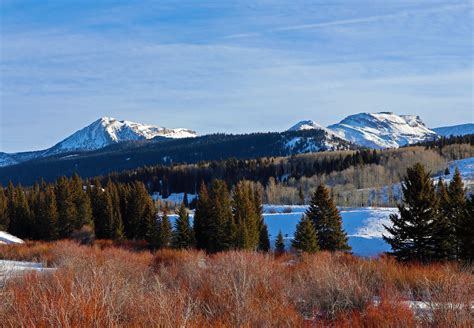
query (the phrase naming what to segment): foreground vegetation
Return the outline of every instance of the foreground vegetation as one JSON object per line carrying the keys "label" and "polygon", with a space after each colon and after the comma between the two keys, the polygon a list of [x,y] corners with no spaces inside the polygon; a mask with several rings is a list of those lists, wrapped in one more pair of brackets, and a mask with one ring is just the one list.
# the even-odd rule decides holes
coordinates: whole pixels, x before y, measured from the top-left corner
{"label": "foreground vegetation", "polygon": [[[389,258],[373,260],[360,259],[347,254],[322,252],[311,255],[286,254],[282,256],[252,252],[227,252],[210,255],[197,251],[160,250],[156,253],[136,251],[122,247],[113,246],[111,242],[99,241],[93,246],[81,246],[71,241],[30,244],[0,247],[0,258],[6,259],[38,261],[58,269],[54,272],[29,274],[9,280],[1,291],[0,318],[2,325],[32,327],[55,326],[157,326],[166,327],[255,326],[259,327],[272,326],[290,327],[307,326],[396,327],[469,327],[473,321],[474,284],[473,267],[462,267],[457,264],[401,264]],[[410,309],[408,301],[426,302],[426,309]]]}

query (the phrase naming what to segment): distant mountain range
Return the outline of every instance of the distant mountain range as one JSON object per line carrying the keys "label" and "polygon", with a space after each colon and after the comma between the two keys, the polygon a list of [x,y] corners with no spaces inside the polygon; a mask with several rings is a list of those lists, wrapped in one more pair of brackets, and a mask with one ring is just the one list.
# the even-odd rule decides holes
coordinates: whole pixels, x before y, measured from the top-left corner
{"label": "distant mountain range", "polygon": [[29,152],[14,153],[12,154],[0,153],[0,166],[5,166],[12,165],[31,160],[74,151],[90,151],[100,149],[110,145],[126,141],[132,141],[147,140],[157,138],[169,138],[173,139],[180,138],[191,138],[197,136],[196,132],[188,129],[178,128],[173,129],[125,121],[120,121],[116,119],[107,117],[102,117],[91,124],[76,132],[52,147],[45,150]]}
{"label": "distant mountain range", "polygon": [[440,127],[432,129],[439,135],[442,136],[450,137],[448,136],[460,136],[470,134],[474,134],[474,125],[473,123],[469,123],[467,124],[458,125],[452,126]]}
{"label": "distant mountain range", "polygon": [[160,137],[147,140],[125,141],[113,144],[97,150],[89,151],[75,151],[34,159],[13,165],[0,167],[0,183],[4,185],[9,181],[28,185],[40,179],[51,181],[62,175],[70,175],[76,173],[83,177],[89,177],[154,165],[169,165],[175,163],[197,163],[201,161],[236,159],[253,159],[263,157],[276,157],[311,152],[355,149],[356,146],[336,136],[329,135],[323,130],[312,130],[260,133],[244,134],[240,135],[216,134],[186,138],[173,139]]}
{"label": "distant mountain range", "polygon": [[428,140],[434,139],[440,136],[460,136],[470,134],[474,134],[474,124],[467,124],[445,127],[430,129],[424,124],[419,116],[409,115],[397,115],[391,112],[381,112],[377,113],[361,113],[348,116],[339,123],[324,127],[312,120],[304,120],[291,127],[288,131],[309,130],[311,129],[322,130],[331,135],[337,136],[347,141],[363,147],[378,149],[389,148],[395,148]]}
{"label": "distant mountain range", "polygon": [[379,149],[386,148],[394,148],[418,142],[436,138],[438,136],[436,132],[426,127],[418,116],[408,115],[399,115],[389,112],[382,112],[378,113],[361,113],[349,116],[344,119],[339,123],[331,125],[325,128],[313,121],[302,121],[289,129],[293,130],[322,129],[327,132],[363,147]]}
{"label": "distant mountain range", "polygon": [[400,146],[451,135],[462,135],[474,133],[474,124],[429,129],[418,116],[402,115],[386,112],[378,113],[362,113],[349,116],[338,123],[325,127],[310,120],[301,121],[284,132],[260,133],[237,135],[216,134],[199,137],[193,130],[182,128],[172,129],[118,120],[105,117],[101,118],[48,149],[40,151],[13,153],[9,154],[0,152],[0,181],[14,180],[18,182],[28,183],[40,177],[52,179],[61,174],[70,174],[77,172],[85,176],[91,176],[146,165],[178,163],[183,162],[191,163],[206,160],[219,160],[233,157],[242,159],[269,156],[286,156],[294,154],[330,150],[353,149],[359,147],[380,149]]}

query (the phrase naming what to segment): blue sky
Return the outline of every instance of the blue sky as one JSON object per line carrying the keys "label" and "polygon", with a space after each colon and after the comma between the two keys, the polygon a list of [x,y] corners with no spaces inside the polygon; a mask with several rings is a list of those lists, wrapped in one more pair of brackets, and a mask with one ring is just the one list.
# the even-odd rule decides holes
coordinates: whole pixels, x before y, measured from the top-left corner
{"label": "blue sky", "polygon": [[46,148],[102,116],[107,116],[170,127],[189,127],[201,133],[223,132],[280,131],[303,119],[313,119],[324,125],[338,122],[347,115],[359,112],[393,111],[399,114],[418,114],[431,127],[461,123],[473,122],[473,1],[401,0],[345,0],[305,1],[291,0],[189,1],[33,0],[0,0],[1,35],[0,40],[0,151],[8,152]]}

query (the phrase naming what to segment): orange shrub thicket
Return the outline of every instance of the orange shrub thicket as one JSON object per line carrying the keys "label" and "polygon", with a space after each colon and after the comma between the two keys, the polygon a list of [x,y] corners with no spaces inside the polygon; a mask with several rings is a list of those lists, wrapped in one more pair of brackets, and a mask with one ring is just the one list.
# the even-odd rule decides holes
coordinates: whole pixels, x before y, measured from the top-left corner
{"label": "orange shrub thicket", "polygon": [[[231,326],[332,327],[384,327],[439,326],[462,327],[469,326],[473,323],[474,280],[471,268],[463,268],[454,264],[414,265],[402,265],[388,258],[369,260],[339,253],[322,253],[301,256],[286,254],[276,257],[270,254],[234,251],[212,255],[193,250],[161,250],[153,254],[147,251],[132,251],[136,245],[122,245],[118,247],[103,241],[94,246],[81,246],[68,240],[52,243],[29,243],[24,245],[0,247],[0,259],[38,261],[58,269],[53,272],[28,274],[10,279],[1,291],[0,322],[6,326],[26,326],[31,327],[64,326],[82,327],[97,326],[227,327]],[[427,306],[411,310],[409,301],[425,301]]]}

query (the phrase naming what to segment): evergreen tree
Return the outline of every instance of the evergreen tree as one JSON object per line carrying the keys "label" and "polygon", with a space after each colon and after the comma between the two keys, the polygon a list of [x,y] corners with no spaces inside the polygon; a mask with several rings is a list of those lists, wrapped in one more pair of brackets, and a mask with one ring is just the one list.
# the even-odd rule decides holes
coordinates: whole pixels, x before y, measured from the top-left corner
{"label": "evergreen tree", "polygon": [[[160,224],[160,220],[157,216],[155,211],[153,209],[153,213],[150,212],[149,214],[144,216],[144,223],[146,227],[146,231],[144,237],[147,242],[149,247],[154,250],[160,248],[161,246]],[[152,209],[147,207],[149,209],[144,212],[150,211]]]}
{"label": "evergreen tree", "polygon": [[86,225],[93,227],[92,211],[91,202],[88,194],[84,190],[84,185],[82,180],[76,173],[72,178],[70,182],[70,187],[74,204],[76,209],[75,212],[76,216],[73,223],[74,229],[79,229]]}
{"label": "evergreen tree", "polygon": [[167,209],[165,209],[163,214],[161,218],[160,218],[158,222],[159,232],[159,248],[169,248],[171,245],[173,233],[172,235],[172,227],[171,223],[167,214]]}
{"label": "evergreen tree", "polygon": [[4,188],[0,185],[0,231],[5,231],[7,230],[9,226],[8,207],[8,200],[4,192]]}
{"label": "evergreen tree", "polygon": [[259,241],[258,250],[264,252],[268,252],[270,249],[270,242],[267,225],[265,224],[263,224],[261,230],[260,228],[260,232]]}
{"label": "evergreen tree", "polygon": [[26,194],[23,190],[19,184],[14,191],[14,196],[12,204],[12,214],[10,222],[9,232],[16,236],[20,238],[31,238],[32,234],[33,227],[31,214],[29,205]]}
{"label": "evergreen tree", "polygon": [[108,223],[109,229],[109,237],[114,240],[120,240],[124,238],[124,229],[120,207],[120,199],[116,185],[109,178],[106,188],[106,192],[110,198],[111,206],[112,213],[110,217],[111,221]]}
{"label": "evergreen tree", "polygon": [[232,202],[233,206],[233,216],[237,230],[236,243],[236,248],[242,249],[255,250],[258,248],[261,231],[261,225],[260,218],[258,214],[252,189],[249,182],[245,181],[240,181],[235,188]]}
{"label": "evergreen tree", "polygon": [[314,253],[319,250],[317,233],[311,220],[308,216],[304,215],[303,214],[302,218],[297,225],[294,237],[292,241],[292,247],[299,251],[310,253]]}
{"label": "evergreen tree", "polygon": [[143,183],[139,182],[134,182],[128,195],[126,213],[124,223],[128,238],[133,239],[145,239],[147,233],[148,227],[147,227],[149,220],[156,220],[156,212],[154,204]]}
{"label": "evergreen tree", "polygon": [[316,190],[311,200],[310,205],[305,214],[312,222],[317,233],[319,246],[320,250],[337,251],[350,251],[351,249],[348,243],[347,235],[342,227],[342,219],[338,210],[333,200],[330,196],[328,191],[324,186],[320,185]]}
{"label": "evergreen tree", "polygon": [[177,213],[178,217],[175,222],[175,227],[174,227],[172,243],[173,247],[177,249],[185,249],[190,248],[194,246],[194,237],[192,228],[190,224],[189,215],[186,208],[184,201],[180,207]]}
{"label": "evergreen tree", "polygon": [[223,251],[231,249],[235,244],[237,230],[232,213],[231,198],[226,183],[222,180],[214,180],[211,186],[210,194],[211,204],[211,229],[212,233],[211,238],[211,244],[208,250],[210,253]]}
{"label": "evergreen tree", "polygon": [[449,202],[446,206],[445,211],[448,218],[451,223],[454,227],[455,245],[455,253],[457,258],[459,258],[461,247],[460,243],[462,238],[462,232],[463,228],[462,226],[464,218],[466,211],[466,191],[462,180],[461,175],[457,167],[456,166],[455,172],[451,181],[448,188]]}
{"label": "evergreen tree", "polygon": [[446,186],[442,178],[440,178],[437,187],[437,195],[439,207],[439,214],[435,218],[433,228],[433,236],[432,236],[435,248],[433,256],[434,259],[442,261],[455,259],[456,256],[455,251],[456,242],[455,244],[455,233],[454,226],[449,218],[449,205],[450,201]]}
{"label": "evergreen tree", "polygon": [[384,226],[391,235],[382,237],[392,247],[393,253],[399,260],[406,261],[415,260],[423,262],[427,262],[433,259],[435,246],[432,238],[438,213],[438,204],[434,186],[430,178],[430,173],[425,172],[423,165],[418,163],[412,167],[407,169],[407,174],[402,185],[403,199],[403,204],[397,206],[401,215],[391,215],[390,219],[393,225],[392,227]]}
{"label": "evergreen tree", "polygon": [[41,192],[39,196],[37,218],[36,222],[38,238],[44,240],[56,240],[58,237],[57,223],[58,217],[55,192],[53,187],[51,185],[47,186],[45,191]]}
{"label": "evergreen tree", "polygon": [[468,263],[474,263],[474,194],[471,194],[466,203],[466,211],[461,225],[459,226],[461,227],[458,233],[459,237],[460,253],[460,259]]}
{"label": "evergreen tree", "polygon": [[198,198],[196,202],[196,206],[193,224],[193,227],[196,241],[196,245],[198,249],[206,250],[210,248],[211,238],[211,210],[212,212],[210,197],[206,185],[202,182],[200,189]]}
{"label": "evergreen tree", "polygon": [[58,213],[58,228],[59,238],[69,238],[74,228],[77,217],[77,212],[76,207],[74,203],[73,195],[70,189],[69,180],[65,177],[60,177],[57,181],[55,189],[56,198]]}
{"label": "evergreen tree", "polygon": [[194,230],[198,248],[203,249],[211,253],[218,252],[230,249],[236,246],[237,242],[237,226],[234,220],[232,209],[232,204],[229,192],[227,186],[223,180],[214,180],[208,193],[204,183],[201,187],[199,198],[196,205],[196,210],[194,220]]}
{"label": "evergreen tree", "polygon": [[285,245],[283,235],[280,229],[275,242],[275,253],[278,255],[280,255],[284,253],[285,251]]}
{"label": "evergreen tree", "polygon": [[95,214],[95,233],[98,239],[112,239],[112,228],[111,224],[113,220],[114,211],[111,197],[109,192],[108,193],[107,189],[99,191],[96,206],[97,204],[97,211]]}
{"label": "evergreen tree", "polygon": [[8,223],[6,227],[7,231],[11,232],[11,223],[12,219],[15,215],[14,210],[16,198],[15,195],[15,189],[13,183],[10,181],[8,184],[6,191],[7,205],[7,210],[6,215],[7,221]]}

